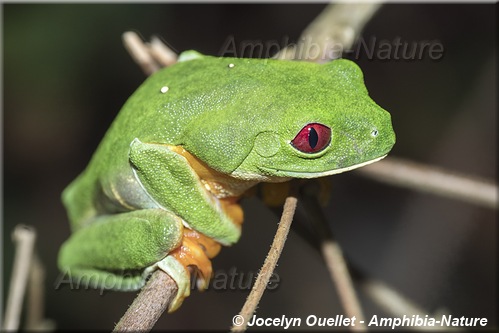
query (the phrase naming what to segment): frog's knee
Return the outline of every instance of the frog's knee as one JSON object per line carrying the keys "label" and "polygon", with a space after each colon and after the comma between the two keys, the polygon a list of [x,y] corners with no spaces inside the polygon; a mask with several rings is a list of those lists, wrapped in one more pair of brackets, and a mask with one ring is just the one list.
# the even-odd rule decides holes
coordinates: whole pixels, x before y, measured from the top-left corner
{"label": "frog's knee", "polygon": [[143,238],[143,244],[150,244],[151,251],[156,251],[158,250],[166,254],[170,252],[181,245],[183,234],[183,222],[181,218],[170,212],[160,209],[150,209],[129,213],[143,219],[147,222],[146,232],[141,232],[136,234],[136,237]]}

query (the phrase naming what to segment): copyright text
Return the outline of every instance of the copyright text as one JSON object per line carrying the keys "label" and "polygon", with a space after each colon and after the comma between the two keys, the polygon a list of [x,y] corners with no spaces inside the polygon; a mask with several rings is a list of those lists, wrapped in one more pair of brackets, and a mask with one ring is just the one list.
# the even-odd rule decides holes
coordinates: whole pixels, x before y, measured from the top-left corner
{"label": "copyright text", "polygon": [[[374,315],[368,320],[358,320],[355,316],[351,317],[347,317],[343,315],[338,315],[330,317],[319,317],[315,315],[309,315],[305,317],[288,317],[284,315],[277,317],[258,317],[254,315],[246,322],[247,326],[266,327],[276,327],[286,329],[293,327],[343,327],[356,326],[381,327],[395,329],[400,327],[411,328],[419,328],[424,327],[428,328],[435,327],[486,327],[488,323],[488,318],[473,318],[461,316],[443,315],[439,317],[432,317],[428,315],[423,316],[417,315],[398,317],[383,317]],[[245,319],[239,315],[233,316],[233,324],[236,326],[241,326],[245,324]]]}

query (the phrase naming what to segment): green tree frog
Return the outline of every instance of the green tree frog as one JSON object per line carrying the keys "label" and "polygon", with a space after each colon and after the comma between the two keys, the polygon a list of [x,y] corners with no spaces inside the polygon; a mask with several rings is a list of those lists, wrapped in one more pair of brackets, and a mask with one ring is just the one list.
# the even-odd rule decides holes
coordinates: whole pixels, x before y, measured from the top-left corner
{"label": "green tree frog", "polygon": [[212,271],[210,259],[218,253],[221,246],[234,244],[240,238],[243,213],[237,201],[245,191],[259,182],[283,182],[293,178],[315,178],[344,172],[379,160],[387,155],[395,141],[390,114],[375,103],[368,95],[361,70],[351,61],[340,59],[324,64],[263,59],[223,58],[202,55],[195,51],[186,51],[180,55],[177,63],[150,76],[127,101],[106,134],[85,171],[64,190],[62,197],[71,225],[72,235],[61,247],[58,260],[59,268],[73,278],[84,279],[93,286],[125,291],[141,289],[153,270],[161,269],[170,275],[178,286],[178,293],[169,308],[170,312],[178,308],[190,291],[190,269],[197,268],[196,285],[201,289],[206,288]]}

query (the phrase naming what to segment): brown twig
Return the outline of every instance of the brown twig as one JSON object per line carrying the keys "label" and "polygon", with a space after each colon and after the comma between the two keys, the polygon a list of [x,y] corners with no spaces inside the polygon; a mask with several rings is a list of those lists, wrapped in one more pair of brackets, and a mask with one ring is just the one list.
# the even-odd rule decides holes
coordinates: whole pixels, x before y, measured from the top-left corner
{"label": "brown twig", "polygon": [[[176,295],[177,291],[177,286],[173,279],[167,274],[160,270],[156,270],[137,296],[126,312],[114,328],[113,332],[130,331],[150,331],[162,314],[167,308]],[[297,201],[296,197],[288,197],[284,206],[283,212],[279,226],[271,248],[258,276],[254,286],[242,310],[240,315],[247,319],[251,316],[259,302],[272,274],[283,248],[293,217]],[[240,327],[235,326],[232,331],[241,331]]]}
{"label": "brown twig", "polygon": [[[381,308],[392,317],[400,317],[414,315],[434,317],[440,317],[445,314],[451,314],[444,308],[440,308],[432,313],[426,311],[394,288],[379,280],[370,277],[352,262],[346,261],[348,270],[352,279],[363,294],[369,297],[371,301]],[[298,223],[294,223],[293,228],[297,234],[299,234],[313,250],[322,253],[322,247],[317,241],[317,237],[313,231],[303,227]],[[306,216],[310,219],[310,214]],[[417,331],[419,328],[414,327]],[[426,327],[419,327],[423,329]]]}
{"label": "brown twig", "polygon": [[139,35],[132,31],[128,31],[130,32],[125,32],[122,36],[123,43],[132,58],[139,66],[147,76],[152,74],[157,71],[160,67],[158,63],[154,59],[150,53],[148,48],[139,36]]}
{"label": "brown twig", "polygon": [[[404,315],[409,316],[416,315],[423,318],[427,316],[435,318],[450,314],[447,309],[441,308],[437,309],[434,313],[429,313],[391,287],[380,281],[372,278],[368,278],[360,282],[360,288],[382,309],[394,317],[402,318]],[[410,328],[413,330],[430,330],[434,331],[441,330],[449,330],[449,327],[441,326],[429,326],[423,325],[421,326],[414,326]]]}
{"label": "brown twig", "polygon": [[176,295],[177,291],[177,285],[171,277],[163,271],[158,269],[151,276],[147,284],[143,287],[126,312],[114,328],[113,332],[131,331],[136,332],[136,331],[147,332],[151,330],[157,321],[167,308]]}
{"label": "brown twig", "polygon": [[366,330],[366,326],[360,321],[364,321],[364,317],[362,309],[358,300],[348,268],[340,246],[336,241],[328,225],[321,206],[318,199],[318,191],[317,182],[311,181],[303,186],[301,193],[302,202],[308,217],[311,221],[313,226],[319,237],[320,245],[320,249],[332,279],[335,285],[342,306],[347,317],[356,317],[355,326],[350,326],[351,330]]}
{"label": "brown twig", "polygon": [[295,195],[290,195],[286,200],[283,208],[283,212],[272,245],[250,293],[239,315],[233,318],[233,325],[231,329],[232,332],[241,332],[246,330],[248,320],[254,312],[261,298],[272,275],[282,251],[285,242],[292,222],[297,203],[297,199]]}
{"label": "brown twig", "polygon": [[451,172],[443,169],[399,158],[389,157],[381,161],[354,171],[370,178],[398,186],[431,193],[480,205],[494,209],[498,209],[499,205],[498,196],[498,187],[493,182],[473,177]]}
{"label": "brown twig", "polygon": [[147,44],[151,54],[157,61],[161,66],[166,67],[172,65],[177,62],[178,55],[159,38],[155,36],[153,36],[150,43]]}
{"label": "brown twig", "polygon": [[30,268],[27,298],[26,321],[26,330],[50,331],[54,330],[56,326],[54,321],[49,319],[45,318],[45,277],[46,275],[44,266],[35,252],[33,256]]}
{"label": "brown twig", "polygon": [[351,48],[357,37],[365,25],[378,10],[381,4],[374,1],[362,3],[343,3],[329,4],[321,13],[302,33],[297,44],[288,46],[275,55],[274,58],[290,60],[303,60],[322,63],[341,57],[343,51]]}
{"label": "brown twig", "polygon": [[139,66],[147,76],[148,76],[159,70],[160,68],[172,65],[177,62],[177,54],[157,37],[152,37],[150,43],[144,42],[138,34],[132,31],[123,33],[122,38],[124,46],[132,58]]}

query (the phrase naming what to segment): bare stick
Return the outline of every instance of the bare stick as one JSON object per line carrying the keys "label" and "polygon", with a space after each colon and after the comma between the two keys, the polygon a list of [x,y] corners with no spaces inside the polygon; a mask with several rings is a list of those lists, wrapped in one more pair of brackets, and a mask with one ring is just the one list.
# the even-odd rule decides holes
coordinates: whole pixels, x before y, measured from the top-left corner
{"label": "bare stick", "polygon": [[148,45],[150,54],[164,67],[167,67],[177,62],[177,53],[175,52],[157,37],[153,36],[150,43]]}
{"label": "bare stick", "polygon": [[113,332],[131,331],[136,332],[136,331],[147,332],[151,330],[157,321],[167,308],[176,295],[178,289],[176,284],[172,278],[162,270],[156,270],[151,276],[148,282],[142,289],[121,319],[114,328]]}
{"label": "bare stick", "polygon": [[251,291],[243,307],[238,316],[234,317],[233,324],[231,331],[234,332],[241,332],[246,330],[248,320],[253,314],[267,286],[280,256],[290,228],[293,218],[297,203],[297,198],[294,196],[288,196],[283,207],[283,212],[271,248],[259,273]]}
{"label": "bare stick", "polygon": [[356,318],[355,326],[350,326],[350,330],[366,330],[366,326],[359,321],[364,321],[364,316],[359,302],[340,246],[335,240],[324,215],[317,196],[319,190],[316,182],[310,181],[301,189],[302,201],[308,216],[311,220],[315,230],[317,231],[321,243],[320,248],[332,280],[335,284],[338,295],[343,308],[347,316]]}
{"label": "bare stick", "polygon": [[27,304],[26,329],[29,330],[38,329],[41,322],[43,322],[44,304],[44,290],[45,272],[36,254],[33,257],[33,258],[29,276],[29,281],[27,299]]}
{"label": "bare stick", "polygon": [[498,198],[498,187],[493,182],[452,172],[439,168],[398,158],[389,157],[384,160],[354,171],[370,178],[391,184],[412,189],[431,193],[480,205],[494,209],[498,209],[499,205]]}
{"label": "bare stick", "polygon": [[[383,282],[370,277],[352,263],[347,261],[349,273],[352,279],[361,291],[387,313],[392,317],[403,317],[403,315],[409,316],[417,313],[421,317],[429,316],[434,318],[450,314],[445,308],[438,309],[432,313],[427,312],[422,308],[410,300],[398,291]],[[306,228],[301,228],[299,224],[293,224],[293,228],[314,251],[322,252],[321,245],[317,243],[317,238],[312,231]],[[413,327],[414,330],[422,329],[426,328],[422,326],[418,328]]]}
{"label": "bare stick", "polygon": [[11,277],[10,288],[7,302],[5,318],[3,329],[7,331],[14,331],[19,329],[20,316],[27,283],[31,264],[35,240],[36,240],[36,233],[33,228],[23,225],[17,225],[12,235],[13,240],[16,244],[16,253],[14,261],[13,270]]}
{"label": "bare stick", "polygon": [[[142,289],[126,312],[115,327],[113,332],[130,331],[150,331],[159,318],[169,305],[176,295],[177,291],[177,287],[172,278],[161,270],[157,270],[152,275],[150,279]],[[266,287],[276,265],[278,259],[281,253],[291,224],[297,201],[296,197],[288,197],[285,203],[280,223],[270,251],[253,287],[245,305],[241,311],[241,315],[245,316],[245,322],[253,313]],[[239,330],[239,326],[235,328],[234,331]]]}
{"label": "bare stick", "polygon": [[297,44],[293,46],[289,46],[274,56],[274,58],[290,60],[298,59],[322,63],[341,57],[343,50],[350,49],[364,26],[376,12],[382,4],[371,0],[370,2],[361,3],[347,3],[329,4],[313,22],[303,31]]}
{"label": "bare stick", "polygon": [[177,62],[177,53],[175,52],[157,37],[152,37],[150,43],[144,42],[138,34],[132,31],[127,31],[122,36],[123,42],[125,47],[134,61],[138,64],[145,74],[149,76],[161,68],[169,66]]}
{"label": "bare stick", "polygon": [[143,71],[148,76],[157,71],[160,67],[151,55],[147,46],[142,40],[136,33],[132,31],[127,31],[122,36],[123,42],[125,47],[133,59],[139,66]]}
{"label": "bare stick", "polygon": [[[391,288],[383,282],[372,279],[368,279],[359,285],[367,295],[385,311],[394,317],[402,318],[404,316],[408,316],[417,315],[423,318],[427,316],[435,318],[450,314],[444,309],[439,309],[432,314],[428,313],[410,300],[405,297],[395,290]],[[417,330],[448,330],[450,327],[440,326],[414,326],[410,329]]]}
{"label": "bare stick", "polygon": [[45,279],[45,270],[41,262],[35,252],[32,259],[32,263],[30,268],[28,288],[27,298],[26,329],[29,330],[38,330],[51,331],[55,329],[55,324],[52,320],[44,318],[45,312],[45,289],[44,285]]}

